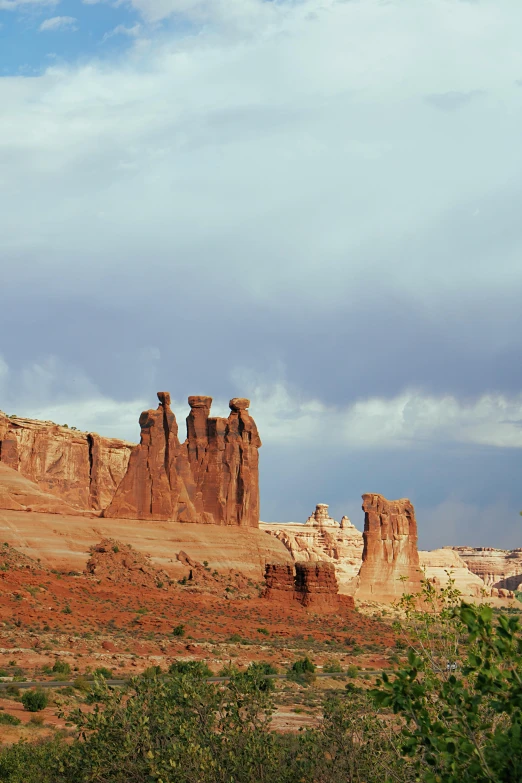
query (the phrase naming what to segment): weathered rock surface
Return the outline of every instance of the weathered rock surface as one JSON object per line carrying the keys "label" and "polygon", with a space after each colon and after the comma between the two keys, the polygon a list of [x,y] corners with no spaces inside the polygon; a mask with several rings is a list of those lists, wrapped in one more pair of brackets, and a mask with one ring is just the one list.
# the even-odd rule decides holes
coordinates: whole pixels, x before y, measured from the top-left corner
{"label": "weathered rock surface", "polygon": [[121,440],[105,438],[93,433],[82,432],[48,422],[8,416],[0,412],[0,461],[40,487],[43,491],[59,497],[75,508],[100,510],[109,503],[125,472],[133,444]]}
{"label": "weathered rock surface", "polygon": [[78,514],[79,512],[61,498],[44,492],[37,484],[27,479],[17,471],[0,462],[0,509],[4,510],[19,511],[44,512],[50,514]]}
{"label": "weathered rock surface", "polygon": [[419,591],[421,577],[417,544],[417,527],[413,505],[408,499],[389,501],[380,494],[363,494],[363,503],[362,508],[365,513],[363,557],[358,579],[359,582],[356,595],[358,599],[391,602],[403,594]]}
{"label": "weathered rock surface", "polygon": [[327,504],[318,504],[315,511],[308,519],[306,523],[260,523],[260,528],[282,542],[296,562],[315,562],[320,561],[331,562],[335,567],[336,575],[343,591],[358,573],[362,562],[363,540],[362,534],[345,515],[342,520],[341,525],[329,516]]}
{"label": "weathered rock surface", "polygon": [[[522,583],[522,548],[511,550],[505,550],[490,548],[452,547],[451,549],[465,562],[469,570],[481,578],[487,587],[496,589],[512,591],[517,590]],[[451,548],[444,548],[445,552]]]}
{"label": "weathered rock surface", "polygon": [[133,449],[126,474],[109,506],[104,513],[104,517],[165,520],[251,527],[257,527],[259,522],[258,452],[261,443],[255,423],[248,413],[249,400],[237,398],[230,401],[231,412],[228,418],[209,417],[212,398],[203,396],[189,396],[190,413],[187,419],[187,440],[180,444],[176,419],[170,407],[170,396],[168,392],[158,392],[159,406],[140,415],[141,436],[140,444]]}
{"label": "weathered rock surface", "polygon": [[112,582],[114,584],[126,584],[137,588],[144,587],[161,587],[170,581],[167,573],[154,567],[149,556],[137,551],[131,546],[115,539],[106,538],[90,548],[90,556],[86,565],[85,573],[94,576],[99,580]]}
{"label": "weathered rock surface", "polygon": [[481,598],[486,590],[488,596],[492,592],[479,577],[470,571],[463,559],[456,552],[449,548],[442,548],[437,550],[427,551],[419,551],[419,560],[421,569],[432,583],[439,587],[445,587],[448,583],[450,576],[454,580],[456,588],[466,597]]}
{"label": "weathered rock surface", "polygon": [[295,591],[295,572],[294,565],[289,563],[267,563],[265,571],[265,580],[266,584],[265,597],[277,597],[277,594],[281,592],[288,594],[288,600],[290,600],[290,595]]}
{"label": "weathered rock surface", "polygon": [[302,606],[319,611],[338,611],[342,609],[354,609],[353,597],[345,595],[339,595],[334,565],[329,562],[299,562],[294,565],[286,564],[267,564],[265,572],[266,589],[263,596],[268,599],[285,602],[298,601]]}

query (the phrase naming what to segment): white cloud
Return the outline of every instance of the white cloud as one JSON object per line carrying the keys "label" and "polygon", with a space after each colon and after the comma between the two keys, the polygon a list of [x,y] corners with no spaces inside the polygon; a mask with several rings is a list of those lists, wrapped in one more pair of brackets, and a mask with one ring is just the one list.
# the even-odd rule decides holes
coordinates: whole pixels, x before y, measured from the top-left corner
{"label": "white cloud", "polygon": [[76,18],[69,16],[56,16],[45,20],[41,23],[39,29],[41,32],[46,31],[50,31],[65,30],[74,31],[77,29],[76,24]]}
{"label": "white cloud", "polygon": [[329,444],[349,451],[363,449],[379,450],[429,447],[438,444],[458,443],[505,448],[522,448],[522,394],[510,398],[503,395],[485,395],[470,404],[465,404],[450,396],[436,397],[414,390],[407,390],[395,397],[362,399],[348,406],[328,406],[318,400],[310,399],[288,389],[284,383],[250,388],[251,409],[265,440],[293,446],[322,443],[327,432]]}
{"label": "white cloud", "polygon": [[111,38],[118,35],[124,35],[128,36],[132,38],[136,38],[140,33],[142,29],[142,24],[137,23],[131,27],[126,26],[123,24],[117,25],[114,29],[109,32],[105,33],[102,39],[102,43]]}
{"label": "white cloud", "polygon": [[54,6],[58,4],[61,0],[0,0],[0,11],[13,11],[27,9],[27,7]]}
{"label": "white cloud", "polygon": [[[293,448],[304,448],[324,442],[324,433],[328,433],[328,446],[350,452],[362,449],[381,450],[427,447],[439,444],[457,443],[506,448],[522,448],[522,396],[486,395],[467,405],[450,396],[436,398],[414,390],[407,390],[396,397],[362,399],[347,406],[329,406],[287,386],[284,382],[262,384],[244,371],[235,371],[233,378],[234,386],[243,389],[243,394],[251,399],[251,412],[257,423],[264,441]],[[54,421],[133,440],[138,434],[137,420],[142,410],[157,406],[155,399],[114,400],[102,393],[82,368],[67,365],[52,356],[12,371],[0,355],[0,406],[9,413]],[[150,373],[162,354],[152,345],[143,356],[143,362],[150,363]],[[172,408],[181,424],[188,410],[186,400],[173,400]],[[228,416],[228,400],[216,398],[213,404],[213,415]],[[180,437],[185,436],[181,426]]]}

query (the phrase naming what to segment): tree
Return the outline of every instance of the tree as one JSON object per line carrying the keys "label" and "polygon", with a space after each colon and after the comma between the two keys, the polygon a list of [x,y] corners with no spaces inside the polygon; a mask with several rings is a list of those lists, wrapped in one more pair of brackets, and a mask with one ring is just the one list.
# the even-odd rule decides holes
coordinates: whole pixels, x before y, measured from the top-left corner
{"label": "tree", "polygon": [[[409,598],[413,635],[406,663],[393,678],[384,674],[372,694],[378,706],[391,709],[405,720],[402,732],[402,751],[412,758],[423,783],[516,783],[522,780],[522,632],[518,619],[500,616],[495,625],[492,608],[487,605],[477,606],[464,603],[454,607],[456,596],[451,582],[445,593],[438,593],[425,581],[421,595]],[[424,597],[428,599],[423,609],[413,609],[415,602]],[[439,612],[428,611],[438,600],[443,604]]]}

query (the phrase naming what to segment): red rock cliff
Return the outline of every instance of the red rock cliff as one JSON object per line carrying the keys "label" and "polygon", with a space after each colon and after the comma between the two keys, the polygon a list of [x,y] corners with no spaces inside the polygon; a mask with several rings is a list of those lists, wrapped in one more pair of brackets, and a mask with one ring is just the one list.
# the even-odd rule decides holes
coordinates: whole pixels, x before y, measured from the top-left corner
{"label": "red rock cliff", "polygon": [[189,396],[190,413],[187,419],[187,440],[180,445],[176,420],[170,406],[169,392],[158,392],[159,404],[157,409],[144,412],[140,417],[141,435],[140,443],[132,452],[127,472],[112,501],[103,514],[108,517],[151,519],[257,527],[259,518],[258,453],[261,443],[255,423],[248,413],[249,400],[237,398],[230,401],[231,412],[228,418],[210,417],[212,398],[203,396]]}
{"label": "red rock cliff", "polygon": [[362,508],[365,513],[363,559],[359,574],[359,586],[356,594],[356,598],[388,602],[404,594],[417,591],[420,587],[419,556],[417,546],[417,527],[413,505],[408,499],[389,501],[380,494],[364,494]]}
{"label": "red rock cliff", "polygon": [[133,444],[121,440],[105,438],[93,433],[82,432],[48,422],[8,416],[0,412],[0,461],[35,483],[45,492],[61,498],[77,508],[100,510],[110,502],[118,485],[125,473]]}

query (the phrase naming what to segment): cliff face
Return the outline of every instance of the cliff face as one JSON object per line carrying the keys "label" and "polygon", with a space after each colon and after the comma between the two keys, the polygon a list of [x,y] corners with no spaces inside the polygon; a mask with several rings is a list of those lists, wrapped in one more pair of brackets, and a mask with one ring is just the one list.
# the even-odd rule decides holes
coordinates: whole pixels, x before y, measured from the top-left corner
{"label": "cliff face", "polygon": [[81,432],[51,423],[16,417],[8,417],[0,411],[0,462],[38,485],[43,491],[62,499],[75,508],[99,510],[109,503],[125,472],[133,444],[115,439],[104,438],[96,434]]}
{"label": "cliff face", "polygon": [[388,602],[405,593],[417,592],[420,588],[419,556],[417,546],[417,527],[413,505],[408,499],[389,501],[380,494],[364,494],[362,508],[365,514],[363,558],[360,571],[357,598]]}
{"label": "cliff face", "polygon": [[305,524],[295,523],[261,523],[260,528],[282,542],[296,562],[329,562],[333,564],[340,584],[344,587],[358,574],[362,560],[363,542],[362,533],[344,516],[340,523],[328,516],[328,505],[318,504],[314,513],[310,516]]}
{"label": "cliff face", "polygon": [[125,476],[104,514],[108,517],[165,520],[251,527],[258,527],[259,516],[258,451],[261,443],[255,423],[248,413],[249,401],[240,397],[230,401],[231,412],[228,418],[209,417],[212,398],[200,396],[189,397],[190,413],[187,419],[187,440],[180,444],[176,419],[170,407],[170,396],[168,392],[158,392],[159,406],[140,415],[141,443],[133,449]]}
{"label": "cliff face", "polygon": [[466,564],[470,571],[482,579],[487,587],[512,591],[517,590],[522,583],[522,549],[506,550],[487,548],[453,547],[452,549]]}

